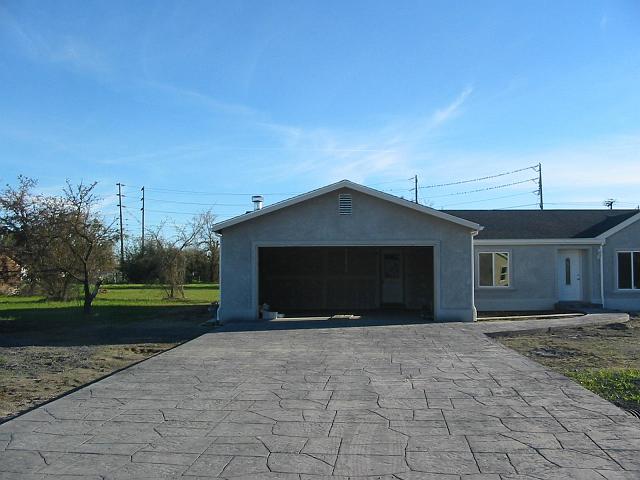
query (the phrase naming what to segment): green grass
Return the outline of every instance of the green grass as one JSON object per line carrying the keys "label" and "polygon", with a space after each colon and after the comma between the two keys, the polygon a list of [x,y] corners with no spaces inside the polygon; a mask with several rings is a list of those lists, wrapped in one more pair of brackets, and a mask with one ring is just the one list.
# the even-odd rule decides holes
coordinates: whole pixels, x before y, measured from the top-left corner
{"label": "green grass", "polygon": [[[185,298],[167,299],[164,289],[157,285],[104,285],[94,301],[94,312],[90,318],[95,321],[123,323],[155,317],[174,316],[196,309],[201,310],[211,302],[219,299],[219,286],[215,284],[194,284],[185,286]],[[0,333],[20,331],[37,328],[54,328],[88,321],[83,314],[81,297],[68,301],[47,301],[44,297],[34,296],[0,296]]]}
{"label": "green grass", "polygon": [[620,406],[626,407],[637,408],[640,406],[640,370],[634,369],[603,369],[599,370],[591,370],[575,372],[567,372],[568,375],[578,381],[581,385],[602,397]]}

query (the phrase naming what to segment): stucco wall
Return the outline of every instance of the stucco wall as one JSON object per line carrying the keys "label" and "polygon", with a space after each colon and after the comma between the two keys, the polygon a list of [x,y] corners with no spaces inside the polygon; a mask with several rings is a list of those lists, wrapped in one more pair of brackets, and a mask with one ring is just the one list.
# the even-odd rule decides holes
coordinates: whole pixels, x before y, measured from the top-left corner
{"label": "stucco wall", "polygon": [[[221,253],[221,305],[219,314],[222,320],[255,319],[257,312],[257,246],[292,245],[433,245],[436,267],[436,317],[441,320],[472,320],[474,315],[472,295],[472,259],[470,232],[468,228],[367,195],[348,189],[341,189],[222,230]],[[352,193],[353,213],[349,215],[338,215],[338,193]]]}
{"label": "stucco wall", "polygon": [[591,246],[577,245],[495,245],[475,245],[475,259],[477,267],[477,252],[510,252],[510,287],[479,287],[476,274],[475,285],[476,308],[480,311],[539,310],[552,309],[558,301],[557,268],[556,270],[558,252],[563,249],[573,249],[582,251],[582,280],[583,298],[587,301],[592,301],[593,289],[593,250]]}
{"label": "stucco wall", "polygon": [[640,251],[640,221],[639,220],[618,232],[607,239],[604,248],[604,277],[605,305],[609,308],[631,311],[640,311],[640,290],[617,290],[617,267],[616,252],[619,250],[633,250]]}

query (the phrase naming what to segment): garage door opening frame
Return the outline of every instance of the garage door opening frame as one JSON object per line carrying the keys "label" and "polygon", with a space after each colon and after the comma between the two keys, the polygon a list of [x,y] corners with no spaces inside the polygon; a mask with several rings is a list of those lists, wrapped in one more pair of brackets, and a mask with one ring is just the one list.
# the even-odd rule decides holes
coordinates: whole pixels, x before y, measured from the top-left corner
{"label": "garage door opening frame", "polygon": [[440,240],[393,240],[371,241],[346,241],[252,241],[251,261],[252,275],[254,280],[252,283],[251,300],[255,310],[255,318],[259,319],[259,285],[260,281],[259,264],[259,249],[263,247],[433,247],[433,255],[434,313],[434,320],[438,319],[440,300]]}

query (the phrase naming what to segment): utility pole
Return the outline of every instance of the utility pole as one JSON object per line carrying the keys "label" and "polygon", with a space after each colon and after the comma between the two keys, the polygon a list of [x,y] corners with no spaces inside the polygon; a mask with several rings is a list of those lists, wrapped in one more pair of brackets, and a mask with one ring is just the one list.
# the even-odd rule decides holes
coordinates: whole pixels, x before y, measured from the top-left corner
{"label": "utility pole", "polygon": [[417,205],[418,203],[418,178],[417,174],[416,174],[413,179],[414,181],[414,190],[415,196],[414,200]]}
{"label": "utility pole", "polygon": [[121,189],[124,185],[118,182],[116,185],[118,186],[118,199],[119,215],[120,237],[120,267],[122,271],[124,264],[124,250],[123,229],[123,217],[122,212],[123,204],[122,199],[123,195],[122,194]]}
{"label": "utility pole", "polygon": [[145,188],[143,185],[141,189],[142,195],[141,200],[142,204],[141,211],[141,225],[142,229],[141,234],[141,254],[144,255],[145,239]]}
{"label": "utility pole", "polygon": [[538,186],[539,206],[540,210],[544,210],[543,196],[542,179],[542,167],[540,162],[538,165],[538,171],[539,175],[538,182]]}

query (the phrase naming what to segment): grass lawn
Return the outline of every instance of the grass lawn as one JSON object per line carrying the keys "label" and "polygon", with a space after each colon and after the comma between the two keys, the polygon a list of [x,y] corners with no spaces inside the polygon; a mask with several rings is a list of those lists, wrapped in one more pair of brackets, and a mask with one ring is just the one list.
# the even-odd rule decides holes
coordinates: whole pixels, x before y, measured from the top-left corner
{"label": "grass lawn", "polygon": [[185,286],[185,299],[168,300],[162,287],[139,285],[105,285],[94,302],[94,314],[89,317],[83,315],[81,301],[49,302],[40,297],[0,297],[0,420],[113,371],[184,342],[210,330],[199,325],[209,317],[207,307],[212,301],[220,299],[218,284],[198,284]]}
{"label": "grass lawn", "polygon": [[505,345],[553,369],[574,379],[588,389],[624,408],[640,409],[640,316],[635,316],[626,324],[617,323],[609,325],[568,328],[532,332],[497,334],[491,335]]}

